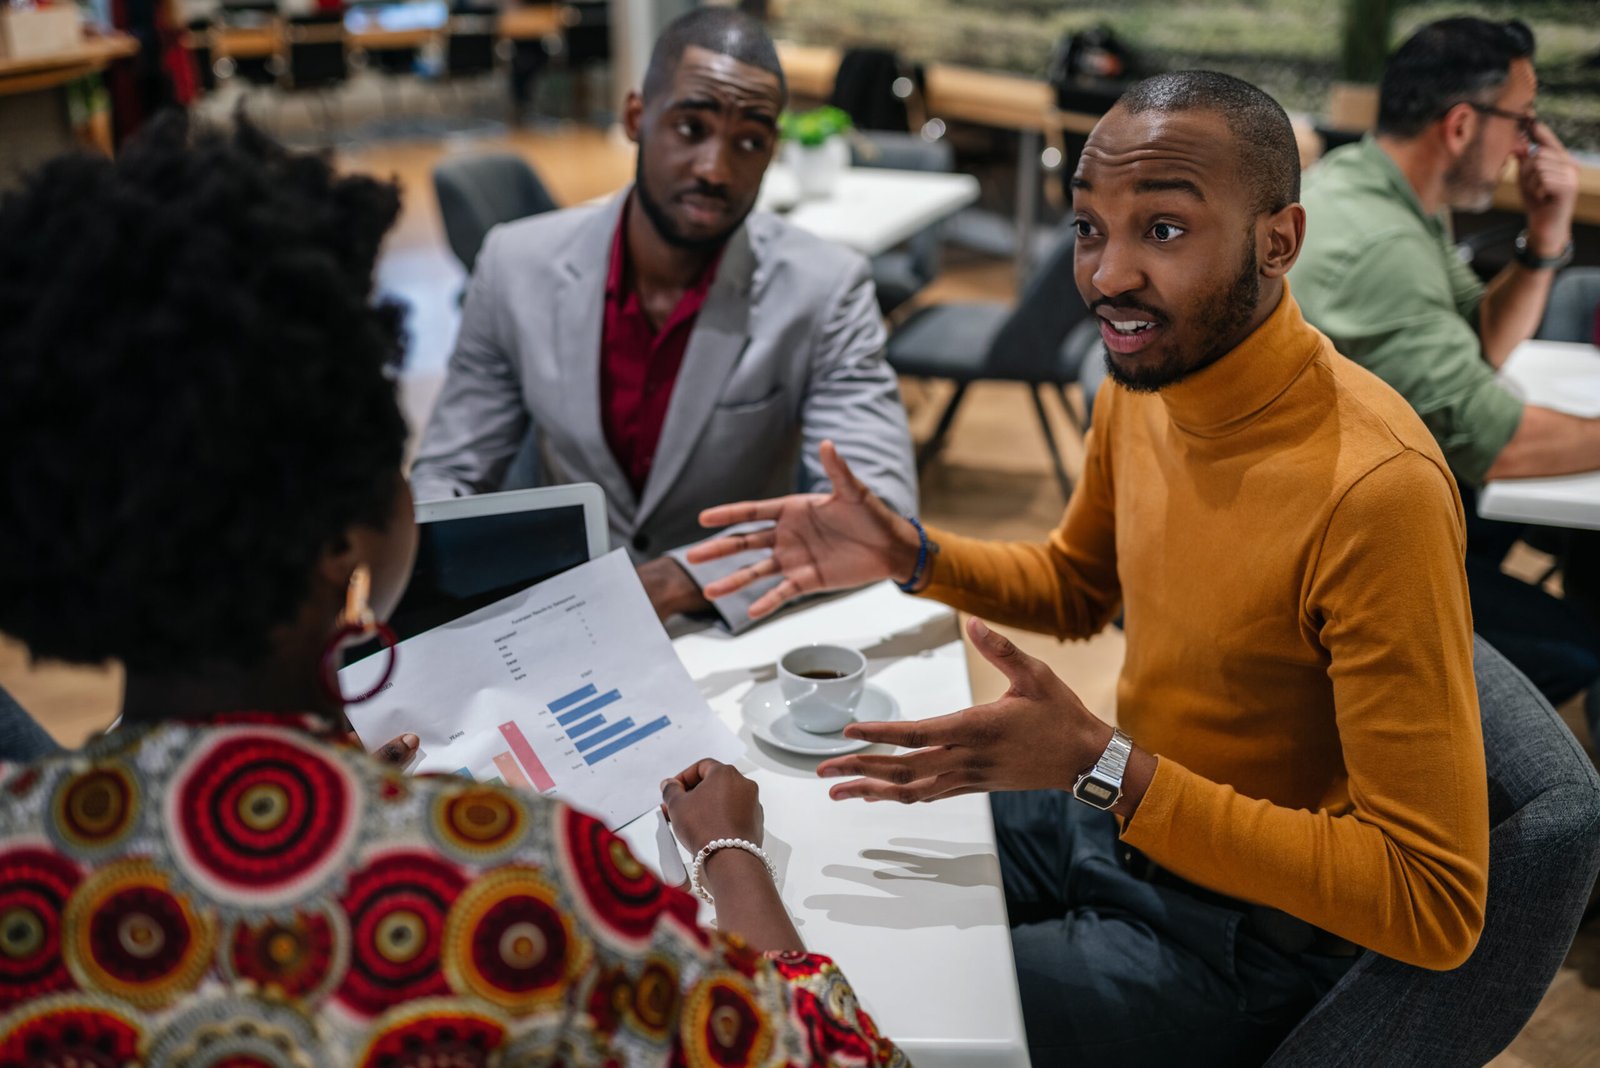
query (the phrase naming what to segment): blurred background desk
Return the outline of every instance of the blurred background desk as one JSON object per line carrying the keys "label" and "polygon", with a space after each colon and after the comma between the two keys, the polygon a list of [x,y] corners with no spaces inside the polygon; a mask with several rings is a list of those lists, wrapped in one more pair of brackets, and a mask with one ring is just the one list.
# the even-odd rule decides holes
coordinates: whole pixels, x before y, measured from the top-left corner
{"label": "blurred background desk", "polygon": [[[1589,345],[1531,340],[1517,347],[1500,371],[1500,378],[1526,402],[1581,416],[1600,418],[1600,349]],[[1507,479],[1487,483],[1478,496],[1478,512],[1483,518],[1524,523],[1600,530],[1600,471],[1546,478]]]}
{"label": "blurred background desk", "polygon": [[113,62],[138,53],[138,42],[129,35],[119,33],[97,37],[85,37],[78,49],[23,59],[0,59],[0,189],[14,183],[18,173],[60,152],[79,146],[69,94],[72,85],[87,76],[104,70]]}

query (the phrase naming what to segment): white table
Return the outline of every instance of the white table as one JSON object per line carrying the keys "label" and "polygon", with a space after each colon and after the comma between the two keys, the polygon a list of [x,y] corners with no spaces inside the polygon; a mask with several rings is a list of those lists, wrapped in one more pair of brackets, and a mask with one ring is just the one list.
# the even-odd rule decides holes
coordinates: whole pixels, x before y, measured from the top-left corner
{"label": "white table", "polygon": [[[741,768],[759,784],[766,818],[767,848],[778,867],[781,893],[808,948],[834,958],[879,1026],[920,1067],[1026,1066],[1028,1062],[990,811],[985,794],[911,806],[831,801],[825,792],[832,781],[814,776],[817,760],[773,750],[753,738],[740,713],[740,699],[755,684],[775,677],[773,664],[782,652],[799,644],[822,641],[859,647],[869,658],[869,682],[893,694],[906,718],[925,718],[968,706],[971,690],[955,616],[943,606],[907,597],[887,583],[792,612],[736,637],[711,628],[677,638],[675,648],[714,709],[747,745]],[[642,860],[657,862],[656,817],[646,816],[624,828],[622,835]]]}
{"label": "white table", "polygon": [[[1515,349],[1501,369],[1499,378],[1510,390],[1529,403],[1588,418],[1600,418],[1600,352],[1593,345],[1536,341],[1529,341]],[[1600,529],[1600,470],[1564,476],[1497,480],[1486,484],[1478,496],[1478,514],[1488,519],[1576,528]]]}
{"label": "white table", "polygon": [[886,252],[933,224],[977,201],[980,186],[974,175],[855,167],[843,171],[833,192],[826,198],[800,199],[792,171],[780,163],[769,166],[756,207],[782,214],[794,225],[871,257]]}

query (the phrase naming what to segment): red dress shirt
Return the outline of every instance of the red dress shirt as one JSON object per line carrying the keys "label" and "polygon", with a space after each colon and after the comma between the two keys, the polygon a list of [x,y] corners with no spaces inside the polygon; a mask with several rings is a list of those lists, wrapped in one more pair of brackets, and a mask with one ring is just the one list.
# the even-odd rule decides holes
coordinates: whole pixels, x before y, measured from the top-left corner
{"label": "red dress shirt", "polygon": [[652,468],[671,396],[693,329],[721,259],[720,252],[682,296],[659,332],[654,329],[636,290],[627,286],[627,252],[624,233],[629,210],[625,205],[613,241],[607,278],[601,353],[601,412],[606,441],[637,495],[641,492]]}

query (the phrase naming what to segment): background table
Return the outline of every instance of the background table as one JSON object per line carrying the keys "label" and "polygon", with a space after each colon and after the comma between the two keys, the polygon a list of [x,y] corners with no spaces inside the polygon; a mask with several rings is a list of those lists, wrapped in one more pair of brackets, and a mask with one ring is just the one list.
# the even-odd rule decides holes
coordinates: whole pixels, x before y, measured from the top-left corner
{"label": "background table", "polygon": [[[1584,344],[1531,341],[1517,347],[1498,373],[1506,386],[1529,403],[1591,418],[1600,417],[1600,349]],[[1567,476],[1497,480],[1486,484],[1478,497],[1478,511],[1483,518],[1574,528],[1600,529],[1600,470]]]}
{"label": "background table", "polygon": [[[674,647],[714,709],[747,746],[740,768],[760,784],[768,849],[778,867],[781,893],[808,948],[834,957],[879,1025],[922,1068],[1028,1065],[988,798],[976,794],[915,806],[832,801],[814,771],[817,760],[771,749],[754,739],[740,712],[740,700],[755,684],[775,678],[774,662],[785,651],[802,643],[831,642],[859,648],[869,659],[869,682],[894,696],[905,718],[924,718],[958,709],[970,703],[970,683],[954,614],[943,606],[902,595],[888,583],[800,609],[736,637],[712,628],[677,637]],[[625,827],[623,836],[641,859],[658,865],[654,814]]]}
{"label": "background table", "polygon": [[980,183],[972,175],[854,167],[848,168],[840,175],[836,189],[826,198],[800,200],[794,176],[787,167],[776,163],[767,172],[756,207],[783,214],[791,223],[814,234],[853,249],[869,257],[886,252],[931,225],[977,201]]}

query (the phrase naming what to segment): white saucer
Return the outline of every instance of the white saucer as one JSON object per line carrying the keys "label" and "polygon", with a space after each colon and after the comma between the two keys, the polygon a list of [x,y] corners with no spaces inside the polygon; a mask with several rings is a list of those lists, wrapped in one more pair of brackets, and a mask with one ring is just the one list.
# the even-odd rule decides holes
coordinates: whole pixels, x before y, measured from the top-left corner
{"label": "white saucer", "polygon": [[[742,699],[742,713],[756,738],[779,749],[807,756],[838,756],[863,749],[873,743],[864,740],[848,738],[841,733],[817,734],[802,730],[794,723],[782,694],[780,681],[774,680],[754,686]],[[868,682],[857,709],[857,720],[865,722],[891,721],[900,718],[900,709],[892,695]]]}

